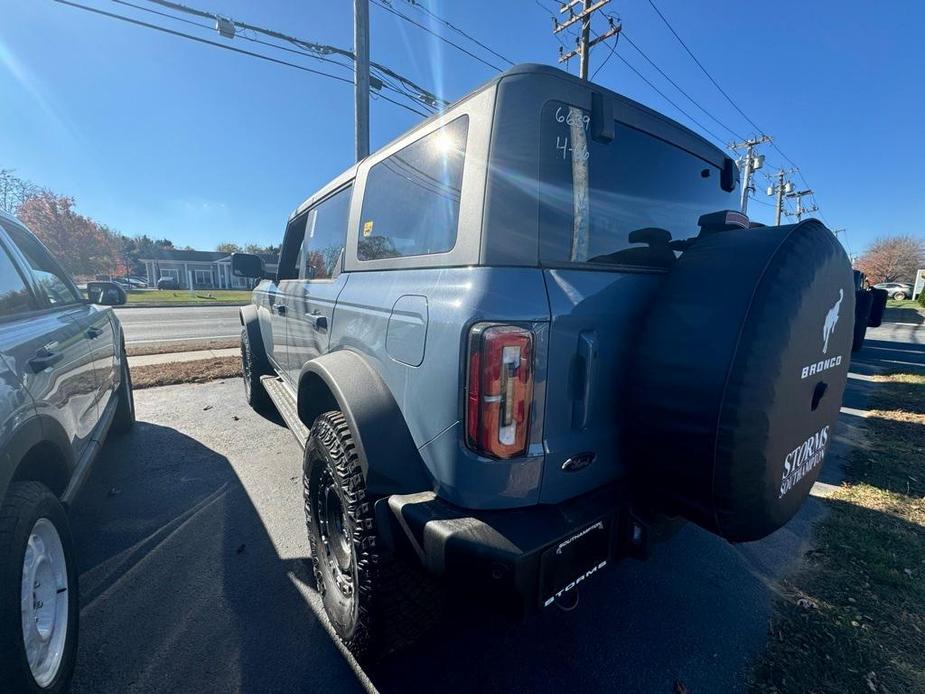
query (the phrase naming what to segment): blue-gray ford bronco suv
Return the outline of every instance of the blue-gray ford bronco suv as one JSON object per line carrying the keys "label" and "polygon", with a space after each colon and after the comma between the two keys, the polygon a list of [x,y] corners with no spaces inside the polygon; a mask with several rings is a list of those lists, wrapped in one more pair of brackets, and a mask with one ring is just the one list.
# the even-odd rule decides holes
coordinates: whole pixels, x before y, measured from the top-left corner
{"label": "blue-gray ford bronco suv", "polygon": [[820,470],[841,404],[851,349],[854,295],[850,261],[832,233],[815,219],[781,227],[758,226],[736,211],[738,170],[724,152],[687,128],[627,98],[549,67],[527,65],[514,67],[342,173],[296,208],[285,231],[278,272],[266,277],[259,258],[238,253],[232,264],[237,275],[262,278],[241,315],[246,398],[258,410],[274,405],[304,448],[304,498],[311,555],[319,591],[333,630],[353,653],[367,656],[387,642],[402,588],[396,569],[404,566],[524,611],[572,603],[580,585],[617,558],[643,555],[647,542],[676,520],[687,519],[734,543],[762,538],[785,524],[800,508]]}

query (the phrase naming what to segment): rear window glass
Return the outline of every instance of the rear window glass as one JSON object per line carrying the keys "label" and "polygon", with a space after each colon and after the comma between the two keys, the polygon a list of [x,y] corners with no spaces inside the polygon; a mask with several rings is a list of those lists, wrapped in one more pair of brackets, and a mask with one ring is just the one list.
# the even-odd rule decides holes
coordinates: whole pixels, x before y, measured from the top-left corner
{"label": "rear window glass", "polygon": [[737,194],[721,190],[720,168],[677,146],[619,122],[615,123],[615,139],[609,143],[594,142],[589,132],[590,118],[587,112],[560,102],[548,102],[543,110],[540,145],[540,217],[541,260],[545,263],[589,263],[665,267],[674,261],[676,253],[668,244],[668,231],[672,240],[681,240],[697,235],[699,216],[717,210],[738,208]]}
{"label": "rear window glass", "polygon": [[358,259],[363,261],[449,252],[454,247],[458,228],[460,200],[468,127],[468,116],[463,116],[425,136],[372,167],[368,174],[361,214],[358,245]]}
{"label": "rear window glass", "polygon": [[351,187],[337,193],[310,210],[307,221],[302,254],[300,277],[304,279],[332,279],[336,273],[345,242],[351,196]]}

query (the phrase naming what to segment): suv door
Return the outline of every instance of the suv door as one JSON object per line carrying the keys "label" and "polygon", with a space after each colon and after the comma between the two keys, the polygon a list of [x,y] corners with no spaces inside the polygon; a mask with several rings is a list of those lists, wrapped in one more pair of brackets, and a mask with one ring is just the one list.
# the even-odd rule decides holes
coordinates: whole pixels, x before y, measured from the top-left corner
{"label": "suv door", "polygon": [[301,368],[306,362],[327,352],[334,315],[335,303],[347,280],[348,275],[340,272],[347,228],[352,186],[348,184],[309,209],[299,261],[299,281],[287,284],[286,303],[293,308],[288,321],[289,348],[288,363],[288,378],[293,385],[297,384]]}
{"label": "suv door", "polygon": [[[586,491],[627,472],[620,450],[620,412],[634,406],[622,396],[628,361],[645,312],[660,310],[654,300],[664,274],[676,263],[676,252],[668,242],[696,236],[700,214],[737,207],[735,194],[721,190],[719,165],[673,143],[617,120],[612,142],[596,141],[588,131],[590,113],[552,100],[545,106],[541,123],[540,174],[540,256],[550,304],[549,364],[545,402],[544,437],[547,452],[540,501],[551,504]],[[706,330],[702,316],[691,316],[689,324],[679,325],[678,330]],[[571,461],[585,461],[586,467],[575,467]]]}
{"label": "suv door", "polygon": [[[10,234],[9,238],[0,232],[0,350],[9,366],[33,399],[38,413],[52,417],[62,426],[71,444],[75,457],[79,457],[89,443],[98,419],[97,398],[97,384],[87,337],[85,322],[89,307],[85,304],[71,283],[53,273],[46,273],[40,269],[38,276],[33,275],[17,244],[31,237],[4,220],[3,226]],[[15,238],[17,246],[9,242]]]}

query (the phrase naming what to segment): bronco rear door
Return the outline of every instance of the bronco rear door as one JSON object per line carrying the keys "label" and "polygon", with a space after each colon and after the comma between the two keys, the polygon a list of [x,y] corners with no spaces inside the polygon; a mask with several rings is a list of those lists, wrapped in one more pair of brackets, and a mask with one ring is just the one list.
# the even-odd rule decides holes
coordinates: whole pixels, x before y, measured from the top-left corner
{"label": "bronco rear door", "polygon": [[[638,329],[650,311],[658,311],[657,295],[661,280],[676,262],[677,253],[668,242],[696,235],[700,214],[736,207],[735,195],[720,188],[723,154],[682,128],[632,104],[616,103],[614,127],[605,138],[591,136],[591,113],[561,101],[547,101],[542,113],[539,147],[540,207],[539,222],[540,258],[550,303],[549,363],[544,422],[546,457],[540,501],[555,503],[620,477],[627,469],[620,452],[620,423],[624,412],[633,405],[623,398],[624,382]],[[677,326],[679,330],[707,329],[692,315],[689,324]]]}

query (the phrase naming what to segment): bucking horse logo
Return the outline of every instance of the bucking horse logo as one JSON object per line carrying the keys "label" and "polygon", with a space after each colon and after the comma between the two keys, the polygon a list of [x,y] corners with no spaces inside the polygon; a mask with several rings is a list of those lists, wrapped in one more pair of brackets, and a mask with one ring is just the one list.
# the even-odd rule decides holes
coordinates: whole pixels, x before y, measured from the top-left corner
{"label": "bucking horse logo", "polygon": [[826,354],[829,339],[834,330],[839,318],[840,307],[844,294],[843,290],[839,288],[839,298],[828,312],[827,312],[823,327],[823,353]]}

